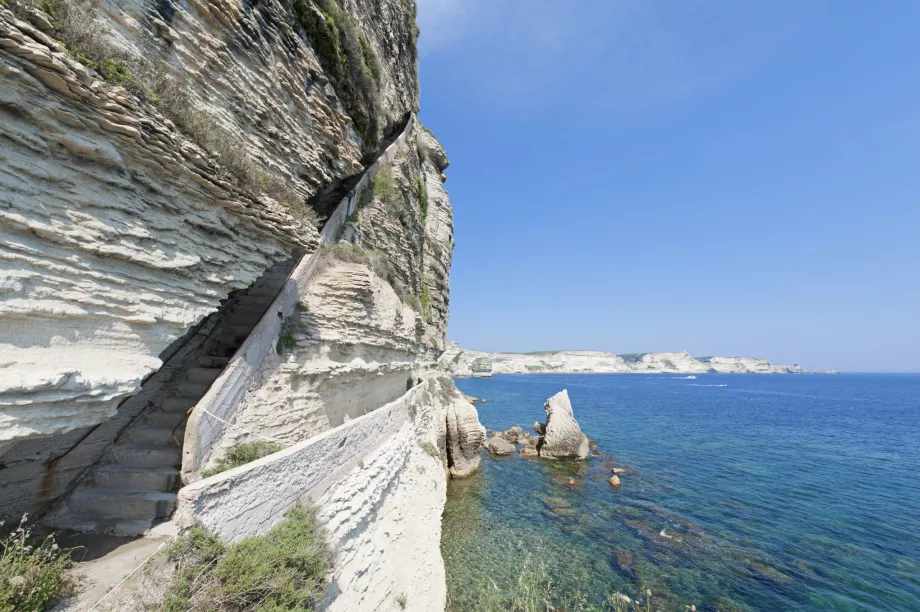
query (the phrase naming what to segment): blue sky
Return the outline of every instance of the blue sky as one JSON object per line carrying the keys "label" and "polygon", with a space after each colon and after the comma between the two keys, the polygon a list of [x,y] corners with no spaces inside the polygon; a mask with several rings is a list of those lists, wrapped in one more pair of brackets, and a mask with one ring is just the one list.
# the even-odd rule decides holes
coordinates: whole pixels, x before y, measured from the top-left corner
{"label": "blue sky", "polygon": [[575,348],[622,352],[687,350],[696,355],[742,355],[850,371],[920,370],[920,2],[673,0],[419,0],[422,118],[444,144],[452,163],[447,184],[455,210],[455,246],[448,337],[470,348],[511,351]]}

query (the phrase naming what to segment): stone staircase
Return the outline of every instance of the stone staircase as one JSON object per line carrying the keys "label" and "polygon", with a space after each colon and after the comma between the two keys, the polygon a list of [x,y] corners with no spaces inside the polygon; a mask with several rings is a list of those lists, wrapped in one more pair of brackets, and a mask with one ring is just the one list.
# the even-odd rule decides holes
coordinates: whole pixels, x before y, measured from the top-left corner
{"label": "stone staircase", "polygon": [[[176,358],[181,360],[164,391],[122,432],[102,459],[65,501],[50,514],[50,522],[55,528],[126,535],[144,533],[156,521],[168,519],[175,509],[177,492],[181,485],[180,473],[185,422],[190,411],[199,401],[267,311],[297,261],[292,259],[271,267],[248,288],[231,294],[224,306],[198,330],[198,346]],[[162,368],[178,365],[167,363]]]}

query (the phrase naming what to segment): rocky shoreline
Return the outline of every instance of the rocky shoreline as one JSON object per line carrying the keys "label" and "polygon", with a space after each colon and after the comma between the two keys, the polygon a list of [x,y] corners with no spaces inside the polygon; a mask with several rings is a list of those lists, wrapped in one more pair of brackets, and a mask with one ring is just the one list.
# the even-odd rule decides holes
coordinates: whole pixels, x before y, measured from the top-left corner
{"label": "rocky shoreline", "polygon": [[[601,452],[596,441],[592,441],[583,433],[579,424],[575,418],[567,390],[564,389],[545,401],[544,408],[547,417],[545,423],[535,422],[531,429],[525,429],[516,424],[504,431],[487,430],[483,445],[492,457],[508,457],[516,453],[518,458],[583,461],[590,456],[604,457],[603,467],[611,473],[608,482],[612,487],[618,488],[622,485],[619,476],[629,473],[629,468],[615,465],[612,457]],[[578,483],[575,478],[569,477],[562,484],[576,487]]]}
{"label": "rocky shoreline", "polygon": [[[458,343],[450,342],[438,362],[455,377],[481,377],[497,374],[558,373],[664,373],[693,375],[711,373],[803,374],[811,372],[797,364],[774,364],[763,358],[709,356],[705,357],[692,357],[688,352],[657,352],[624,354],[616,355],[608,352],[594,351],[552,351],[528,353],[492,353],[462,348]],[[824,371],[820,373],[836,373],[832,371]]]}

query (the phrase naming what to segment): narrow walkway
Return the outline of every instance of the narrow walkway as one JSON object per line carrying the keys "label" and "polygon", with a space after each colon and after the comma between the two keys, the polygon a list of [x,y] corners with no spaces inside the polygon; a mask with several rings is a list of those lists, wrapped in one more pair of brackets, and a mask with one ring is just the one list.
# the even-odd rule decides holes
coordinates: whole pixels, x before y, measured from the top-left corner
{"label": "narrow walkway", "polygon": [[178,373],[166,392],[158,396],[147,409],[124,430],[91,474],[49,518],[55,529],[123,535],[141,534],[151,528],[154,522],[168,519],[174,511],[179,487],[185,422],[190,409],[196,405],[271,305],[297,260],[291,259],[271,267],[248,288],[231,294],[226,303],[198,332],[208,337],[196,348],[183,356]]}

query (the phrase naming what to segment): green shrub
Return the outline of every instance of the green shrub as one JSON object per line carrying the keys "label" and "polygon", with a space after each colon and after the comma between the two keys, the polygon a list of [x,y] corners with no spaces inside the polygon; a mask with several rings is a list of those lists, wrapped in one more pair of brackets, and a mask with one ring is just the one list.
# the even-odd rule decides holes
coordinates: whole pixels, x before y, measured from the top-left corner
{"label": "green shrub", "polygon": [[428,323],[431,323],[432,317],[430,305],[430,296],[427,284],[422,284],[422,291],[420,300],[421,310],[425,317]]}
{"label": "green shrub", "polygon": [[355,129],[362,141],[362,152],[366,154],[376,153],[382,133],[378,94],[380,69],[378,60],[370,44],[358,30],[351,16],[339,7],[334,0],[281,0],[288,12],[290,25],[301,29],[310,41],[324,72],[328,76],[346,111],[353,121]]}
{"label": "green shrub", "polygon": [[295,332],[298,326],[297,319],[288,316],[282,324],[278,339],[276,343],[276,352],[280,354],[287,350],[295,348],[297,343]]}
{"label": "green shrub", "polygon": [[[31,529],[26,526],[27,515],[24,515],[18,527],[4,538],[0,538],[0,610],[22,612],[38,612],[45,609],[50,602],[72,592],[73,584],[66,573],[72,564],[70,556],[73,549],[62,549],[56,543],[52,534],[39,541],[33,541]],[[0,520],[0,530],[5,525]]]}
{"label": "green shrub", "polygon": [[315,609],[321,601],[325,590],[328,553],[312,510],[298,506],[291,509],[282,522],[262,536],[249,537],[235,544],[225,546],[202,529],[192,529],[170,548],[167,558],[177,566],[177,576],[162,607],[168,612],[202,612],[206,611],[239,612],[251,610],[270,611],[303,611]]}
{"label": "green shrub", "polygon": [[628,354],[621,354],[617,356],[623,359],[627,363],[638,363],[646,353],[630,353]]}
{"label": "green shrub", "polygon": [[376,250],[368,250],[356,244],[346,242],[333,244],[323,244],[321,266],[330,260],[336,260],[348,263],[357,263],[365,265],[376,275],[390,284],[398,294],[401,294],[401,289],[395,272],[395,268],[386,253]]}
{"label": "green shrub", "polygon": [[417,137],[416,142],[416,149],[420,164],[423,164],[428,158],[428,153],[427,149]]}
{"label": "green shrub", "polygon": [[253,442],[239,443],[232,447],[227,451],[226,455],[217,460],[213,467],[200,473],[203,479],[252,462],[269,455],[282,450],[282,446],[276,443],[265,441],[257,441]]}
{"label": "green shrub", "polygon": [[389,166],[384,166],[379,169],[373,180],[374,194],[391,207],[394,211],[399,212],[405,208],[405,203],[401,189]]}
{"label": "green shrub", "polygon": [[412,295],[407,295],[403,301],[407,305],[417,312],[422,313],[422,307],[420,299],[416,296]]}
{"label": "green shrub", "polygon": [[423,451],[430,456],[436,458],[441,458],[438,449],[430,442],[425,442],[422,446]]}
{"label": "green shrub", "polygon": [[416,179],[416,184],[418,200],[419,204],[420,216],[422,223],[424,224],[427,217],[428,209],[428,197],[427,190],[422,180],[420,179]]}

